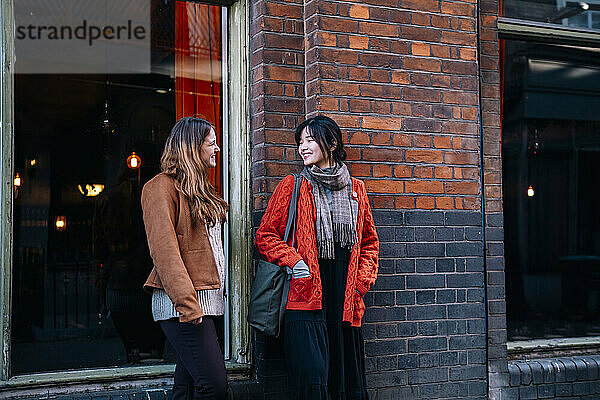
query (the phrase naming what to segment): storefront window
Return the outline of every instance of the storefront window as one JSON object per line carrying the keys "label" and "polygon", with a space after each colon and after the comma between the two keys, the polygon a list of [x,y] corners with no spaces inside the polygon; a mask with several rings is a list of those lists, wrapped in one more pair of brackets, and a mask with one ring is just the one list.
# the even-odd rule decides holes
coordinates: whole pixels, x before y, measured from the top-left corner
{"label": "storefront window", "polygon": [[597,204],[600,193],[600,90],[600,53],[598,49],[582,48],[517,41],[505,41],[502,86],[502,140],[508,340],[519,340],[600,335],[600,209]]}
{"label": "storefront window", "polygon": [[505,0],[501,2],[502,15],[506,17],[526,20],[561,25],[567,27],[594,29],[600,29],[600,0],[571,1],[567,0]]}
{"label": "storefront window", "polygon": [[[223,148],[222,71],[222,8],[189,2],[154,0],[147,2],[147,43],[137,43],[135,34],[127,38],[127,47],[112,48],[116,39],[103,37],[116,34],[118,24],[108,19],[115,15],[134,22],[132,27],[124,26],[123,37],[139,23],[141,37],[140,9],[133,10],[122,6],[123,2],[60,2],[62,9],[44,16],[43,30],[29,19],[45,11],[37,1],[15,1],[16,36],[14,194],[14,223],[13,289],[11,315],[11,375],[18,374],[94,367],[135,365],[170,361],[173,357],[157,324],[152,321],[148,294],[140,289],[152,266],[147,246],[140,206],[140,191],[145,182],[159,171],[159,160],[165,140],[175,121],[182,116],[198,115],[207,119],[216,127],[219,144]],[[99,27],[98,45],[103,46],[102,64],[94,63],[75,54],[81,40],[87,47],[95,32],[91,26]],[[31,48],[33,40],[48,40],[56,57],[48,53],[43,60],[35,59],[43,53]],[[85,21],[88,37],[79,40],[74,31]],[[60,37],[61,27],[72,26],[73,38]],[[222,175],[212,176],[214,185],[222,191]],[[58,38],[49,38],[53,26],[57,27]],[[24,38],[19,39],[19,27],[24,27]],[[94,20],[98,14],[107,19]],[[221,172],[222,158],[216,170]]]}

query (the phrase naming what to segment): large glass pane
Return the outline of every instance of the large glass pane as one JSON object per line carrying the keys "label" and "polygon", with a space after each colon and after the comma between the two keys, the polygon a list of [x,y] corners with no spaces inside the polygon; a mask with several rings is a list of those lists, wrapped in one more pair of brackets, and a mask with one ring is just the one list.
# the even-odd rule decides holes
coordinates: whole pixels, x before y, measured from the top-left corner
{"label": "large glass pane", "polygon": [[[111,47],[117,39],[98,38],[103,65],[91,64],[72,53],[77,47],[76,38],[48,39],[55,52],[62,51],[61,58],[45,55],[43,60],[38,60],[40,52],[31,50],[50,30],[42,30],[40,39],[34,26],[34,39],[20,39],[16,41],[17,61],[15,80],[15,138],[14,239],[11,360],[13,374],[91,367],[118,366],[163,362],[172,359],[172,351],[167,348],[160,328],[152,320],[149,295],[141,288],[152,266],[141,216],[140,191],[144,183],[159,171],[159,160],[166,137],[177,118],[192,115],[203,116],[214,124],[220,141],[222,122],[221,97],[221,8],[193,3],[153,0],[148,5],[150,39],[146,48],[130,40],[138,54],[148,51],[148,65],[136,64]],[[56,15],[69,17],[55,21],[45,16],[44,26],[76,26],[97,24],[102,27],[119,24],[110,20],[96,21],[94,15],[109,16],[128,12],[123,2],[56,1]],[[39,23],[28,18],[43,12],[51,1],[16,1],[15,6],[17,27]],[[220,176],[214,176],[212,181],[220,188]]]}
{"label": "large glass pane", "polygon": [[514,41],[507,41],[504,48],[502,141],[508,331],[509,340],[600,335],[600,213],[597,201],[600,195],[600,82],[600,58],[597,50]]}
{"label": "large glass pane", "polygon": [[567,0],[505,0],[500,3],[501,14],[506,17],[535,21],[560,25],[568,27],[594,29],[598,29],[598,19],[600,15],[600,0],[571,1]]}

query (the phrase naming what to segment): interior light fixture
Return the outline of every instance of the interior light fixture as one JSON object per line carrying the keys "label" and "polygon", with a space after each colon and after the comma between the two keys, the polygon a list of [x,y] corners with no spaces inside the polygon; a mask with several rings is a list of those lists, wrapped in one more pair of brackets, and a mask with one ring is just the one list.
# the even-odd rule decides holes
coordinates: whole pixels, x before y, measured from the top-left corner
{"label": "interior light fixture", "polygon": [[529,185],[528,190],[527,188],[527,193],[528,197],[533,197],[535,194],[534,190],[532,186],[533,185]]}
{"label": "interior light fixture", "polygon": [[102,184],[87,184],[81,185],[81,183],[78,187],[79,192],[87,197],[94,197],[98,195],[103,191],[105,186]]}
{"label": "interior light fixture", "polygon": [[61,232],[65,230],[67,225],[66,216],[62,215],[58,215],[60,216],[57,216],[55,222],[55,226],[57,231]]}
{"label": "interior light fixture", "polygon": [[140,168],[142,162],[140,157],[134,152],[132,152],[130,156],[127,159],[127,166],[131,169],[136,169]]}
{"label": "interior light fixture", "polygon": [[22,184],[22,180],[19,173],[17,172],[14,178],[14,186],[16,187],[20,187]]}

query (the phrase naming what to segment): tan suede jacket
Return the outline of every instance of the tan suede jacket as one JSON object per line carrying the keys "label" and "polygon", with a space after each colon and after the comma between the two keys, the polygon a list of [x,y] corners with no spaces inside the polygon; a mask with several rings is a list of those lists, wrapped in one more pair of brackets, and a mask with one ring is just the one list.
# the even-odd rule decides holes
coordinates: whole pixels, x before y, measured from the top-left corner
{"label": "tan suede jacket", "polygon": [[180,315],[180,322],[190,322],[204,315],[198,301],[196,290],[216,289],[221,286],[205,223],[193,223],[187,199],[175,188],[175,180],[162,172],[144,185],[141,197],[143,216],[150,252],[154,266],[144,286],[147,291],[157,288],[164,289]]}

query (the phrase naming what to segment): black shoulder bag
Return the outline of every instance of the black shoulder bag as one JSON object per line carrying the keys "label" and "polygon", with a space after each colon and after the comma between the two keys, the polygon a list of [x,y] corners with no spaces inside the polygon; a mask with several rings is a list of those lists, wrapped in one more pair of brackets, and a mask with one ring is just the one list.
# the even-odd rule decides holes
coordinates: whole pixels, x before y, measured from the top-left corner
{"label": "black shoulder bag", "polygon": [[[291,273],[288,273],[286,267],[282,267],[264,260],[260,260],[258,264],[256,273],[251,291],[247,320],[251,326],[267,335],[279,337],[283,318],[286,307],[290,284],[291,277]],[[290,204],[284,237],[283,239],[286,243],[291,232],[293,244],[295,241],[295,232],[297,205],[300,186],[303,178],[299,175],[294,175],[295,182]]]}

